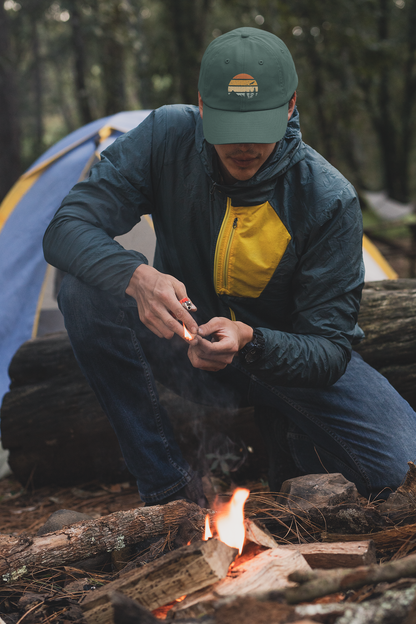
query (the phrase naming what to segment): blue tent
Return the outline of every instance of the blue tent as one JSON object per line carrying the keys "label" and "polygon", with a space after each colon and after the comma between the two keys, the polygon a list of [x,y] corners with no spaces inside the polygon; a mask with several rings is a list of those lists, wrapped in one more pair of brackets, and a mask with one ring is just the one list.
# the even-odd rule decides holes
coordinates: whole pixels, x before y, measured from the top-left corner
{"label": "blue tent", "polygon": [[42,240],[44,232],[63,199],[73,186],[87,175],[91,167],[99,159],[99,153],[119,136],[135,127],[144,120],[150,111],[133,111],[122,113],[95,121],[75,131],[52,147],[36,161],[33,165],[17,182],[0,205],[0,401],[9,388],[8,366],[13,356],[21,344],[32,337],[36,336],[47,267],[42,250]]}

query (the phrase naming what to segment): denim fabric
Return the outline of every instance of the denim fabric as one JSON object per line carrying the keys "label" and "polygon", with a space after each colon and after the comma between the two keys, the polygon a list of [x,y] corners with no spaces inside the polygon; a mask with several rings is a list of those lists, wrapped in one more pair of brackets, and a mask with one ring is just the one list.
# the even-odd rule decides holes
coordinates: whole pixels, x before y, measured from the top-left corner
{"label": "denim fabric", "polygon": [[[176,442],[168,416],[159,403],[154,378],[178,394],[197,403],[222,407],[256,406],[257,414],[263,407],[289,419],[287,438],[295,462],[300,471],[307,473],[340,472],[355,484],[363,496],[385,495],[400,484],[407,472],[407,461],[416,459],[416,414],[385,379],[354,353],[345,373],[335,385],[323,389],[271,387],[258,379],[236,362],[215,374],[195,369],[188,360],[186,343],[176,336],[171,340],[159,339],[139,321],[135,300],[130,297],[119,298],[93,287],[88,286],[69,275],[64,278],[59,297],[59,303],[77,361],[114,428],[128,468],[137,480],[140,495],[145,502],[157,502],[176,492],[192,479],[194,473],[184,459]],[[276,454],[280,445],[276,440]]]}

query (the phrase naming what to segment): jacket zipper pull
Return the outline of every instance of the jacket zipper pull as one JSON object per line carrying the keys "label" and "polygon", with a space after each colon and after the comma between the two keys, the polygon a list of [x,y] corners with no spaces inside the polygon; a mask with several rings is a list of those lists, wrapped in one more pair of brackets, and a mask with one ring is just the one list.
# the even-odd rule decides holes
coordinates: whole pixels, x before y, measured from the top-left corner
{"label": "jacket zipper pull", "polygon": [[236,217],[233,222],[233,229],[236,229],[238,221],[238,218]]}

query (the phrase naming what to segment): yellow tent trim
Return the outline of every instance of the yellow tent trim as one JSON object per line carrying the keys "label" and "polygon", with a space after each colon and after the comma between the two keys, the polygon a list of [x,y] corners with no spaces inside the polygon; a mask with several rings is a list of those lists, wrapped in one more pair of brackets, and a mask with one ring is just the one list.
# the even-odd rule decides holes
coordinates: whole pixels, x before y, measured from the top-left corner
{"label": "yellow tent trim", "polygon": [[29,178],[20,178],[17,182],[11,189],[4,199],[0,206],[0,233],[3,228],[8,218],[21,199],[33,185],[41,175],[40,171],[36,174],[35,174]]}
{"label": "yellow tent trim", "polygon": [[149,225],[152,229],[154,232],[154,226],[153,221],[147,213],[145,216],[144,214],[145,219]]}
{"label": "yellow tent trim", "polygon": [[29,170],[20,177],[22,178],[26,178],[31,176],[35,173],[42,171],[48,167],[54,162],[60,158],[80,145],[86,142],[101,132],[96,130],[94,132],[71,144],[62,150],[58,152],[35,167]]}
{"label": "yellow tent trim", "polygon": [[363,238],[363,247],[365,250],[373,259],[384,272],[386,275],[387,279],[397,279],[398,275],[393,269],[382,255],[375,245],[374,245],[364,233]]}
{"label": "yellow tent trim", "polygon": [[39,323],[40,314],[46,290],[46,286],[52,269],[52,265],[48,265],[45,274],[40,294],[38,300],[36,310],[35,317],[32,329],[32,339],[36,337],[37,335]]}

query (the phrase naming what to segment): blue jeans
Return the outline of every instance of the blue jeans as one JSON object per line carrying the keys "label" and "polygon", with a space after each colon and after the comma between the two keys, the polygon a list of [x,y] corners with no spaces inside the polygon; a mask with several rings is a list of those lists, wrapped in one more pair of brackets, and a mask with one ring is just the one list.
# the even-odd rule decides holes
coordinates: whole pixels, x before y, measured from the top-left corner
{"label": "blue jeans", "polygon": [[114,428],[129,471],[135,476],[142,500],[152,503],[162,500],[180,489],[192,479],[193,473],[177,445],[168,416],[159,402],[154,378],[181,396],[200,404],[234,408],[252,406],[280,414],[289,420],[288,442],[296,465],[303,473],[339,472],[354,483],[363,496],[385,495],[399,486],[407,471],[407,461],[416,459],[416,415],[409,405],[384,378],[354,353],[345,373],[335,385],[322,389],[273,387],[259,379],[236,362],[215,373],[195,369],[188,360],[186,343],[176,336],[171,340],[157,338],[139,319],[135,300],[127,295],[122,300],[67,275],[64,279],[59,296],[59,304],[77,361]]}

